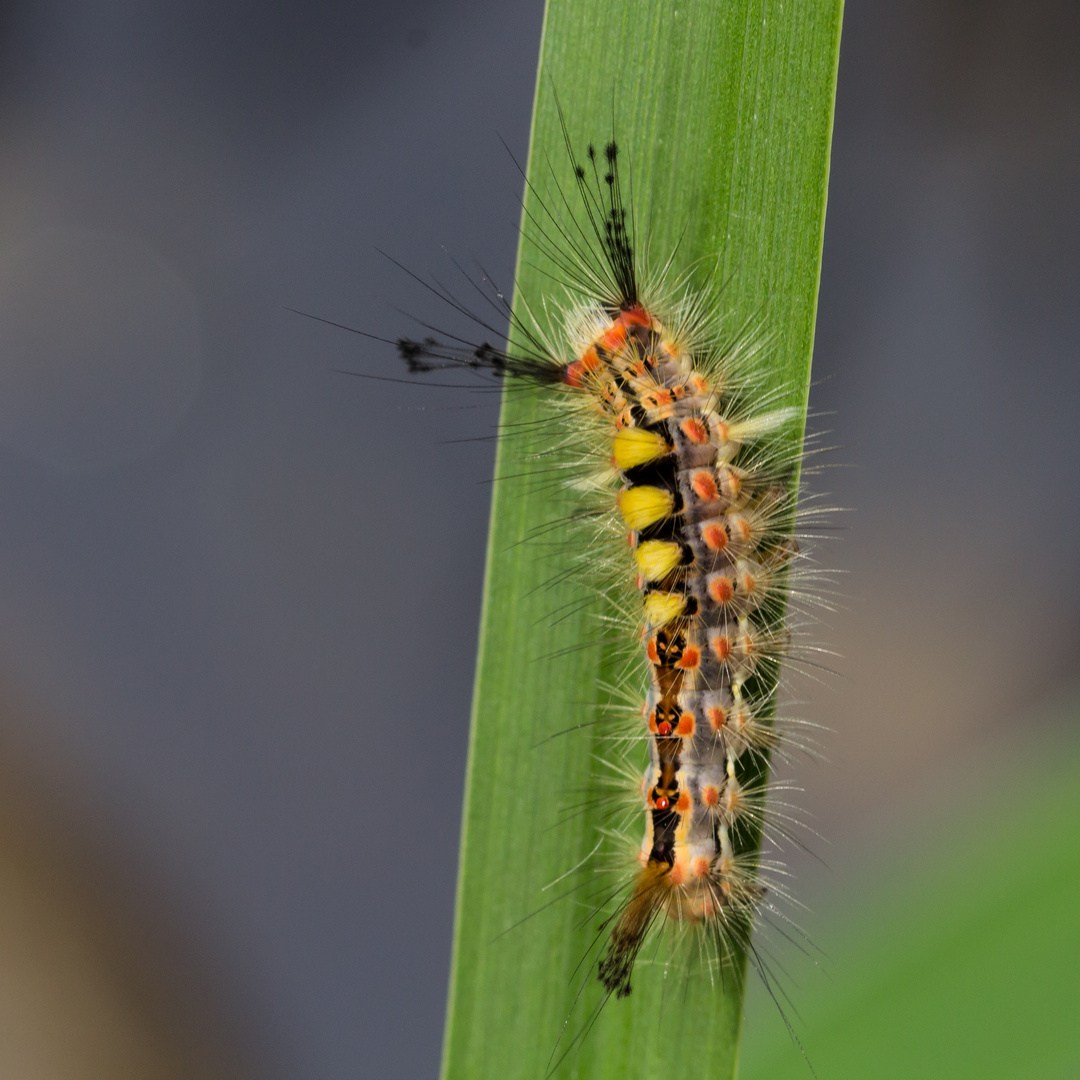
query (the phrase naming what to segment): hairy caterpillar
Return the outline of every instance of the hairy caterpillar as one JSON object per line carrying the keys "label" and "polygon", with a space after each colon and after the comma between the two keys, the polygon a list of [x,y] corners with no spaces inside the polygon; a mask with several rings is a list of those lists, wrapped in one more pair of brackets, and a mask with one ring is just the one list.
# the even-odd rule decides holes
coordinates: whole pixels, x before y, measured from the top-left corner
{"label": "hairy caterpillar", "polygon": [[[613,907],[603,909],[603,945],[594,967],[606,997],[630,994],[633,970],[645,942],[663,925],[676,924],[702,934],[703,954],[722,964],[752,949],[751,928],[767,894],[756,852],[763,825],[768,755],[778,742],[771,716],[779,662],[788,641],[784,624],[787,577],[797,549],[793,536],[795,457],[776,450],[775,435],[797,423],[797,414],[761,392],[750,371],[756,340],[745,329],[727,342],[718,309],[723,290],[707,275],[703,288],[672,277],[669,262],[652,276],[635,249],[634,224],[620,178],[620,151],[614,140],[579,163],[566,139],[584,217],[580,223],[562,221],[545,207],[540,242],[573,299],[564,312],[510,316],[518,343],[505,347],[442,336],[398,340],[397,347],[412,373],[459,369],[485,372],[542,390],[563,406],[563,443],[578,460],[594,455],[597,466],[576,484],[594,501],[581,516],[593,524],[596,544],[617,531],[630,541],[605,559],[636,585],[636,609],[628,635],[639,634],[649,685],[639,692],[650,761],[639,786],[637,868]],[[442,296],[461,311],[463,306],[443,290]]]}
{"label": "hairy caterpillar", "polygon": [[[473,328],[395,340],[332,324],[395,347],[413,377],[441,371],[490,376],[505,390],[500,455],[496,509],[517,502],[522,477],[549,510],[524,518],[489,551],[489,565],[519,562],[529,582],[515,594],[529,615],[486,624],[478,670],[447,1046],[468,1074],[553,1075],[576,1046],[587,1060],[636,1051],[661,1068],[669,1038],[701,1037],[727,1055],[736,1050],[742,994],[715,991],[741,985],[745,963],[757,971],[798,1046],[782,1005],[777,971],[754,926],[768,922],[801,950],[806,940],[785,914],[786,872],[761,845],[792,839],[790,812],[774,798],[768,759],[799,740],[773,714],[780,663],[799,656],[788,643],[787,599],[822,600],[791,585],[807,564],[794,540],[796,491],[802,458],[801,409],[783,408],[803,393],[764,372],[780,335],[763,331],[765,319],[730,301],[718,255],[679,264],[679,245],[659,264],[637,234],[629,157],[613,140],[578,161],[562,122],[576,193],[552,166],[550,196],[527,181],[523,229],[540,263],[530,263],[513,309],[488,276],[463,278],[499,315],[487,318],[442,285],[405,273],[471,322]],[[603,597],[603,642],[593,635],[586,665],[563,649],[564,583],[581,581]],[[493,697],[486,639],[506,638]],[[621,675],[612,671],[612,643],[631,660]],[[519,1009],[558,1012],[538,1022],[519,1020]],[[535,293],[537,275],[554,280],[558,289]],[[549,576],[542,555],[551,547],[560,552]],[[586,1017],[576,1032],[568,1026],[579,1005]],[[521,1059],[493,1058],[492,1043]],[[559,601],[545,604],[545,578]],[[542,970],[544,992],[527,977]],[[562,685],[561,663],[576,673]]]}

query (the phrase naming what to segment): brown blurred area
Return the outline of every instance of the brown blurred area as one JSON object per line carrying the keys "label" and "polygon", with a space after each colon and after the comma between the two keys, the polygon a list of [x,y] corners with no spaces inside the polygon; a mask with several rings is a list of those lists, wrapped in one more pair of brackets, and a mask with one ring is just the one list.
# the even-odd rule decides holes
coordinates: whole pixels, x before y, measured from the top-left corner
{"label": "brown blurred area", "polygon": [[[7,734],[0,734],[0,1076],[20,1080],[242,1080],[255,1076],[224,1033],[205,972],[200,973],[164,913],[137,904],[138,891],[124,891],[123,853],[103,842],[78,815],[77,801],[57,791],[59,777],[31,762]],[[0,690],[0,733],[9,732],[16,711],[25,723],[27,711],[6,688]]]}

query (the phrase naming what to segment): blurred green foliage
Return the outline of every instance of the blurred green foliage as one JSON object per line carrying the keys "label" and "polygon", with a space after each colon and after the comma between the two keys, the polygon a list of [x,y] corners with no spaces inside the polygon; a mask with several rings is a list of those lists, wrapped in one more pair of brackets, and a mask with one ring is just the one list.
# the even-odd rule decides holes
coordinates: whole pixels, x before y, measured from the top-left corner
{"label": "blurred green foliage", "polygon": [[[910,808],[915,830],[876,861],[887,868],[836,897],[833,909],[812,917],[815,938],[829,957],[820,963],[829,977],[804,978],[791,994],[800,1015],[792,1021],[821,1080],[1005,1080],[1065,1080],[1080,1074],[1080,745],[1038,759],[1003,755],[949,819],[937,821],[916,804]],[[759,987],[753,992],[743,1043],[739,1080],[808,1080],[809,1068],[788,1037],[772,1003]]]}

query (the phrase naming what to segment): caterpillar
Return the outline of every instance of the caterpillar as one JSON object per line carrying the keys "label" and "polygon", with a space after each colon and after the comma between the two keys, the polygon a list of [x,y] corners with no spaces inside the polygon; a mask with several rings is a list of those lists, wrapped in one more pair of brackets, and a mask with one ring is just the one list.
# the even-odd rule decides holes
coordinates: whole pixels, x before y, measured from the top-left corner
{"label": "caterpillar", "polygon": [[[578,160],[563,123],[563,133],[583,216],[568,222],[544,205],[537,242],[562,278],[571,302],[553,320],[523,304],[525,317],[502,307],[515,332],[515,343],[501,346],[436,335],[396,340],[397,349],[413,376],[454,369],[485,373],[550,394],[562,410],[565,445],[601,446],[594,474],[576,485],[600,499],[581,516],[592,523],[598,540],[615,531],[626,537],[626,549],[608,557],[638,595],[634,626],[648,678],[638,697],[649,761],[634,794],[641,824],[632,879],[602,919],[603,944],[593,966],[606,998],[628,996],[642,947],[658,928],[674,924],[702,934],[703,952],[721,963],[753,952],[752,928],[764,903],[783,888],[766,880],[757,851],[766,819],[768,760],[780,740],[773,714],[780,660],[788,650],[785,615],[792,564],[801,556],[794,535],[796,455],[776,450],[777,436],[799,423],[797,409],[781,407],[755,383],[751,368],[758,342],[751,328],[726,341],[718,309],[724,288],[707,272],[704,286],[673,276],[671,259],[652,274],[637,250],[633,214],[623,189],[620,148],[614,139]],[[471,314],[446,291],[439,292],[453,307]]]}

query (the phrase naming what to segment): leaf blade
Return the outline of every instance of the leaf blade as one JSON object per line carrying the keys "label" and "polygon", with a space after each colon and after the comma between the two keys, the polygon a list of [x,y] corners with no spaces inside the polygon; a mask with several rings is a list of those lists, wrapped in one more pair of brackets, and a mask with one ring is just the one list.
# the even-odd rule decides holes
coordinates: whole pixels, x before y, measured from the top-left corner
{"label": "leaf blade", "polygon": [[[570,180],[553,86],[576,147],[615,135],[629,154],[635,218],[659,253],[677,249],[680,268],[718,256],[736,323],[759,317],[765,297],[769,324],[781,328],[778,361],[768,375],[782,402],[805,409],[819,270],[841,9],[840,0],[815,0],[795,9],[764,0],[680,0],[677,6],[647,0],[550,0],[546,12],[525,199],[525,213],[543,217],[537,203],[555,171]],[[550,885],[595,845],[598,812],[560,813],[568,791],[596,797],[590,757],[602,747],[588,730],[550,739],[557,730],[586,723],[612,662],[595,633],[596,602],[583,603],[576,583],[551,577],[567,570],[566,556],[538,557],[533,531],[565,511],[565,498],[550,485],[536,479],[495,484],[463,829],[451,992],[443,1065],[443,1080],[544,1076],[589,1018],[590,997],[573,1004],[588,971],[579,966],[597,930],[571,896],[553,904]],[[733,1076],[737,1062],[742,973],[721,993],[666,988],[662,967],[640,973],[630,1000],[610,1003],[587,1039],[558,1065],[556,1076],[621,1077],[656,1075],[670,1067],[673,1047],[692,1046],[695,1060],[681,1075]],[[533,394],[508,394],[505,401],[496,476],[517,472],[515,435],[544,420],[546,405]],[[525,228],[519,256],[515,305],[553,295],[550,267]]]}

